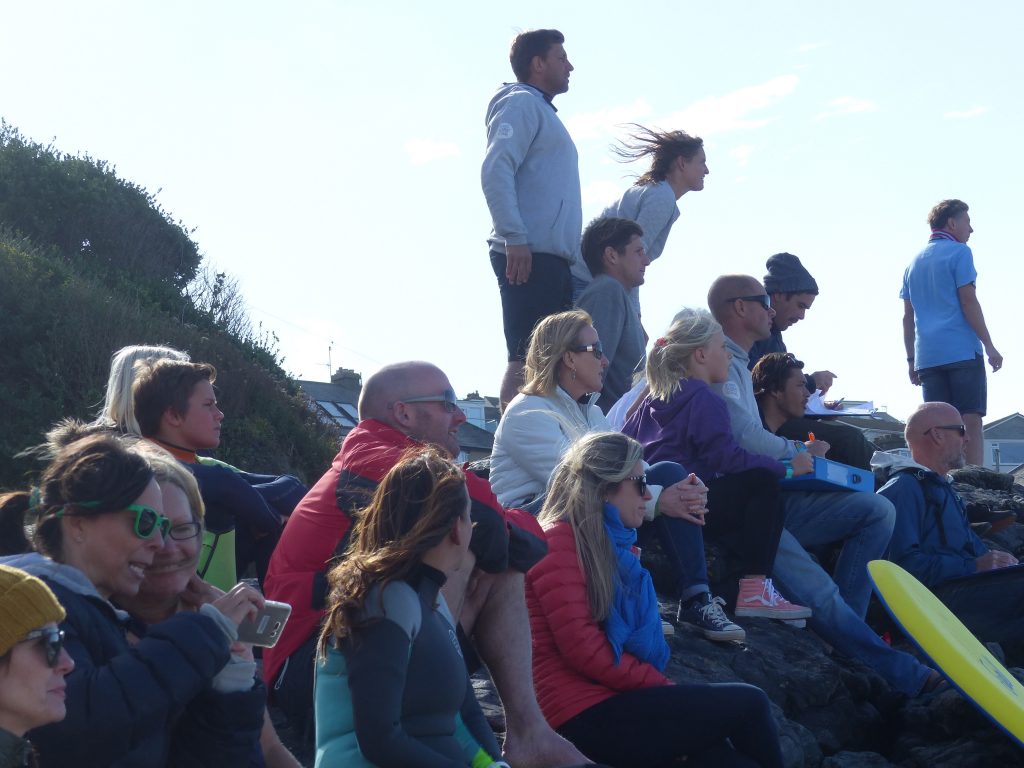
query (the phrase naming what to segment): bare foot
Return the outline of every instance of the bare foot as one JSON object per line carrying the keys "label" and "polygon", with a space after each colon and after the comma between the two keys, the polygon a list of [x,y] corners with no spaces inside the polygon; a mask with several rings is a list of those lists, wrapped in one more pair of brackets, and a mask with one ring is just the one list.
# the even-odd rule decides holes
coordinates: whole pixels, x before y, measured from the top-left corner
{"label": "bare foot", "polygon": [[558,768],[593,763],[568,741],[549,728],[536,733],[524,734],[518,739],[511,735],[505,739],[503,758],[513,768]]}

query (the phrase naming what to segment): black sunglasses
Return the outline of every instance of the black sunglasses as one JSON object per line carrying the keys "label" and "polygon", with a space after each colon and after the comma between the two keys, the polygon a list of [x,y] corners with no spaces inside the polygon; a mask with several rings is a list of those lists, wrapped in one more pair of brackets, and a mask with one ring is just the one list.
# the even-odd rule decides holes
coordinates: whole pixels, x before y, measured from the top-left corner
{"label": "black sunglasses", "polygon": [[635,482],[637,491],[640,496],[644,496],[647,491],[647,481],[646,474],[636,476],[629,476],[623,479],[626,481],[631,481]]}
{"label": "black sunglasses", "polygon": [[726,303],[738,300],[759,303],[763,306],[765,310],[771,310],[771,302],[770,297],[766,294],[760,294],[762,295],[745,296],[733,297],[726,300]]}
{"label": "black sunglasses", "polygon": [[604,356],[603,347],[599,342],[595,344],[591,344],[569,350],[578,353],[591,352],[599,361]]}
{"label": "black sunglasses", "polygon": [[47,665],[51,668],[58,666],[60,654],[64,644],[65,638],[65,632],[55,627],[34,630],[26,634],[22,641],[24,642],[39,639],[43,641],[39,644],[44,648]]}
{"label": "black sunglasses", "polygon": [[420,403],[439,402],[443,404],[444,410],[448,413],[453,413],[458,407],[458,402],[455,392],[451,389],[446,389],[442,394],[409,398],[405,398],[400,402],[409,403]]}
{"label": "black sunglasses", "polygon": [[934,429],[956,431],[963,438],[966,434],[966,426],[962,423],[957,425],[940,425],[932,427],[925,431],[924,434],[927,434]]}

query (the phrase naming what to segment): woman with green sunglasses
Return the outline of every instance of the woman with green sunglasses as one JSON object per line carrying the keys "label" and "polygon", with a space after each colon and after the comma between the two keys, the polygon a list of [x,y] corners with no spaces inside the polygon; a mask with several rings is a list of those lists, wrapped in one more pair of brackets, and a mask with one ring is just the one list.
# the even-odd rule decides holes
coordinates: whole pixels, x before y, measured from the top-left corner
{"label": "woman with green sunglasses", "polygon": [[[263,688],[250,672],[246,686],[219,676],[229,662],[231,643],[237,639],[237,624],[263,606],[262,595],[243,584],[197,612],[179,613],[149,628],[145,637],[130,646],[125,633],[125,614],[109,601],[114,594],[135,595],[171,528],[150,462],[139,452],[106,435],[92,435],[61,447],[42,475],[37,493],[11,495],[0,501],[0,517],[22,513],[27,502],[35,552],[1,560],[38,576],[52,589],[68,613],[61,625],[75,669],[67,678],[67,718],[32,732],[42,767],[51,766],[248,766],[262,720]],[[228,685],[223,708],[239,715],[233,726],[240,739],[215,739],[203,722],[192,722],[189,703],[219,685]]]}

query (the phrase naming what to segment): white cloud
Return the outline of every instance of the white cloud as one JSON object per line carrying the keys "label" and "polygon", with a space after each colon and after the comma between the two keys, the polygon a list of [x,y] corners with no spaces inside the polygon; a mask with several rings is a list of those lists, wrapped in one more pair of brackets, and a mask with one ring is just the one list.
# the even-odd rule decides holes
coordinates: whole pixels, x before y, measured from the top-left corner
{"label": "white cloud", "polygon": [[797,49],[799,53],[805,53],[820,49],[828,46],[830,44],[826,42],[818,42],[814,43],[807,43],[800,45]]}
{"label": "white cloud", "polygon": [[704,137],[725,131],[759,128],[775,120],[774,116],[751,118],[750,113],[769,108],[794,91],[800,79],[795,75],[783,75],[761,84],[743,88],[721,96],[706,97],[667,117],[661,124],[685,130],[690,133]]}
{"label": "white cloud", "polygon": [[614,183],[610,181],[597,181],[584,186],[581,190],[581,197],[583,206],[596,205],[603,207],[611,203],[619,197],[630,182],[624,182]]}
{"label": "white cloud", "polygon": [[645,99],[639,98],[631,104],[617,106],[597,112],[577,114],[567,118],[565,122],[567,128],[575,141],[580,141],[605,138],[618,135],[622,131],[616,127],[623,124],[641,122],[651,114],[651,106]]}
{"label": "white cloud", "polygon": [[877,111],[879,107],[876,103],[867,99],[855,98],[857,97],[844,96],[832,100],[829,103],[830,110],[818,114],[816,119],[820,120],[843,115],[872,112]]}
{"label": "white cloud", "polygon": [[944,119],[969,119],[978,117],[988,112],[988,107],[984,106],[976,106],[972,108],[964,111],[954,111],[944,113]]}
{"label": "white cloud", "polygon": [[745,144],[736,147],[730,150],[729,155],[735,159],[739,167],[746,167],[752,154],[754,149],[753,145]]}
{"label": "white cloud", "polygon": [[443,158],[459,156],[461,152],[457,144],[450,142],[419,138],[406,141],[404,148],[411,161],[414,165],[424,165]]}

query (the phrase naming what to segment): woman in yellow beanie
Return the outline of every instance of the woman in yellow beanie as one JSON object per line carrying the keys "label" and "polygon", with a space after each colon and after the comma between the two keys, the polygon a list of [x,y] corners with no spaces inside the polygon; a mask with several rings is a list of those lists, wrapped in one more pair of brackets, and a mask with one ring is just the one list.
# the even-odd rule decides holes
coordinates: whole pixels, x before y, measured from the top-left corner
{"label": "woman in yellow beanie", "polygon": [[56,627],[66,613],[50,589],[40,580],[19,569],[0,565],[0,768],[18,768],[35,764],[30,744],[23,736],[30,729],[63,719],[66,713],[64,677],[73,669],[74,663],[63,646],[64,634]]}

